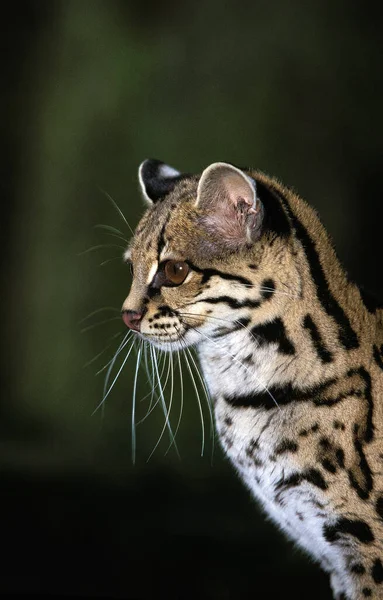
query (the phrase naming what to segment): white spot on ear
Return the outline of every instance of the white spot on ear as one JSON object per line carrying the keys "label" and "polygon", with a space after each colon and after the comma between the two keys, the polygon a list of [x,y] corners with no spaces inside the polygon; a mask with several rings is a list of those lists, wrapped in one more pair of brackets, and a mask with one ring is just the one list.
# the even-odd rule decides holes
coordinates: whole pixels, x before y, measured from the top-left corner
{"label": "white spot on ear", "polygon": [[150,285],[157,271],[158,267],[158,263],[156,260],[152,265],[149,272],[146,283],[148,285]]}
{"label": "white spot on ear", "polygon": [[176,181],[178,177],[181,173],[169,165],[153,159],[147,159],[139,166],[138,175],[139,183],[143,197],[147,204],[150,206],[160,198],[168,193],[174,186],[172,184],[172,180]]}
{"label": "white spot on ear", "polygon": [[178,177],[181,173],[177,170],[170,166],[165,164],[164,164],[160,166],[159,171],[158,173],[159,177],[166,178],[173,178]]}

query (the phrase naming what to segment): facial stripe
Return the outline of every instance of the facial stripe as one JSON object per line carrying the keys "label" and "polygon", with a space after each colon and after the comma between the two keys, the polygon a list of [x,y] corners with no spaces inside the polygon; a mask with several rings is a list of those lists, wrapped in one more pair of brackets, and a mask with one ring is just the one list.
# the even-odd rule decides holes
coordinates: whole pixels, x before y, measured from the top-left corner
{"label": "facial stripe", "polygon": [[211,304],[221,304],[219,303],[227,304],[231,308],[236,309],[245,308],[243,307],[252,308],[257,308],[261,305],[260,301],[247,299],[248,300],[239,301],[234,298],[225,295],[225,296],[212,297],[208,297],[197,301],[192,304],[204,303],[203,302]]}
{"label": "facial stripe", "polygon": [[247,286],[252,286],[252,281],[242,276],[224,272],[216,269],[208,268],[203,269],[199,267],[190,261],[185,261],[189,266],[193,270],[202,275],[201,283],[203,284],[209,281],[211,277],[216,276],[226,280],[232,281],[236,281]]}

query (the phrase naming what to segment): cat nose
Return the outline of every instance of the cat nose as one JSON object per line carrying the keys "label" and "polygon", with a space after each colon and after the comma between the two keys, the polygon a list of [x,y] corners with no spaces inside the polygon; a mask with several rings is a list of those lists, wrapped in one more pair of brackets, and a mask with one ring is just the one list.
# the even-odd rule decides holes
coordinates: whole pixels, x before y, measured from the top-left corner
{"label": "cat nose", "polygon": [[127,327],[131,329],[136,331],[140,331],[142,316],[143,318],[143,311],[123,310],[122,313],[122,318]]}

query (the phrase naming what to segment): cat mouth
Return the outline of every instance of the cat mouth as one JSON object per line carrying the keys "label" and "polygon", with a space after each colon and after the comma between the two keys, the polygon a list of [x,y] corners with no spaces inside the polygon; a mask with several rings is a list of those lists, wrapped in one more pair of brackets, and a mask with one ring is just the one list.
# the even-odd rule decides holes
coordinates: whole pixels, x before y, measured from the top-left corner
{"label": "cat mouth", "polygon": [[140,337],[158,346],[165,344],[184,343],[184,337],[186,332],[186,328],[178,328],[175,331],[174,327],[167,329],[165,325],[159,325],[155,331],[149,331],[141,330]]}
{"label": "cat mouth", "polygon": [[140,337],[144,340],[148,342],[153,346],[159,349],[164,351],[168,351],[172,352],[185,349],[189,344],[184,341],[182,337],[177,334],[140,334]]}
{"label": "cat mouth", "polygon": [[158,328],[154,331],[148,331],[142,330],[138,334],[142,339],[159,348],[173,351],[183,349],[195,343],[194,336],[187,335],[188,333],[192,333],[193,328],[185,324],[179,325],[176,329],[173,327],[166,328],[166,325],[162,325],[158,324]]}
{"label": "cat mouth", "polygon": [[155,334],[151,334],[143,333],[142,336],[145,339],[151,342],[156,342],[160,343],[164,342],[169,343],[174,342],[178,342],[182,340],[182,336],[178,334],[169,334],[165,333],[163,334],[159,333]]}

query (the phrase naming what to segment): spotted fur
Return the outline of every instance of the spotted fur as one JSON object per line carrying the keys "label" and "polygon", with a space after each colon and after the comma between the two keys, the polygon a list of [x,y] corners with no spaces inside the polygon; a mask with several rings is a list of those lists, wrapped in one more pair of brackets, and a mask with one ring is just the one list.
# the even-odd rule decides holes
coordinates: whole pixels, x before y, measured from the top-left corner
{"label": "spotted fur", "polygon": [[[149,206],[136,231],[125,257],[133,263],[134,277],[131,290],[123,305],[123,312],[141,315],[138,335],[170,351],[194,344],[197,348],[202,371],[214,403],[216,426],[223,448],[247,486],[276,524],[329,573],[334,599],[383,598],[383,309],[349,280],[315,211],[295,193],[264,173],[220,163],[209,166],[200,176],[182,174],[158,161],[145,161],[140,169],[140,184]],[[174,287],[156,284],[156,274],[169,259],[187,263],[189,272],[183,284]]]}

